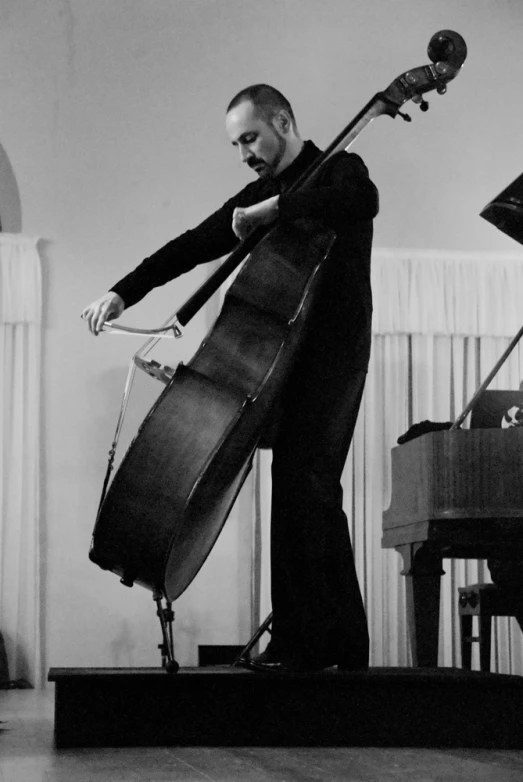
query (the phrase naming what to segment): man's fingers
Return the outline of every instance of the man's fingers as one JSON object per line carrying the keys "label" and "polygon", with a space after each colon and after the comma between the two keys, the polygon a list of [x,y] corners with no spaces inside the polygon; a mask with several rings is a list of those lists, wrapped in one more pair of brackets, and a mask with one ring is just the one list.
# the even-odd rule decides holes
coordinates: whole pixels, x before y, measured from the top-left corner
{"label": "man's fingers", "polygon": [[98,315],[96,309],[92,308],[88,316],[87,320],[89,328],[92,334],[97,334],[96,324]]}
{"label": "man's fingers", "polygon": [[84,319],[85,320],[90,331],[92,331],[92,323],[93,311],[92,307],[88,307],[83,310],[83,311],[81,315],[82,319]]}
{"label": "man's fingers", "polygon": [[105,310],[107,308],[102,308],[92,305],[82,312],[81,317],[85,320],[90,331],[96,335],[101,331],[103,324],[106,319]]}
{"label": "man's fingers", "polygon": [[109,304],[102,306],[97,317],[95,326],[97,334],[98,333],[103,330],[103,326],[105,321],[110,319],[109,312],[111,308]]}
{"label": "man's fingers", "polygon": [[103,330],[103,326],[105,321],[119,317],[125,306],[123,300],[115,292],[111,292],[100,299],[94,302],[83,310],[81,317],[86,320],[89,329],[95,336]]}

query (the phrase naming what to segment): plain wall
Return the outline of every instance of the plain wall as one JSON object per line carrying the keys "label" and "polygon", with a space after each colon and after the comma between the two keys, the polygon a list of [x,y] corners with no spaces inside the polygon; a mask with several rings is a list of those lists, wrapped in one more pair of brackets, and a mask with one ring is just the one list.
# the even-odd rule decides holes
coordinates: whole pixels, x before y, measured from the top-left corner
{"label": "plain wall", "polygon": [[[381,213],[376,221],[375,245],[379,247],[517,251],[517,245],[478,217],[479,210],[522,171],[523,3],[513,0],[128,0],[0,0],[0,83],[2,98],[0,137],[20,193],[22,233],[41,237],[44,277],[42,581],[43,666],[157,665],[159,633],[150,593],[137,587],[130,592],[87,560],[87,552],[129,359],[143,340],[123,337],[91,337],[80,319],[81,310],[155,249],[204,217],[253,177],[229,145],[223,126],[225,106],[238,89],[261,80],[276,85],[292,102],[302,134],[324,147],[372,97],[405,70],[428,63],[427,45],[434,32],[452,28],[463,35],[470,49],[466,64],[445,95],[429,94],[430,110],[424,114],[411,104],[405,107],[414,121],[379,117],[352,146],[364,158],[381,193]],[[199,576],[176,605],[177,656],[182,664],[195,664],[198,643],[243,643],[250,635],[249,529],[242,525],[240,506]],[[158,326],[210,272],[201,268],[153,293],[124,316],[122,323]],[[171,365],[192,355],[208,326],[209,314],[197,316],[182,342],[164,349]],[[16,195],[4,195],[0,196],[16,211]]]}

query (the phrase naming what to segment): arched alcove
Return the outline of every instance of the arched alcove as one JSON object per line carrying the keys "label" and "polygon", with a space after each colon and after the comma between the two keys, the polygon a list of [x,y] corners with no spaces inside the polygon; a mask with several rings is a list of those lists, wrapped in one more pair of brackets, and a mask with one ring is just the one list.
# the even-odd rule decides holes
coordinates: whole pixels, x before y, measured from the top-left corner
{"label": "arched alcove", "polygon": [[20,194],[12,166],[6,152],[0,143],[0,222],[2,231],[12,233],[20,233],[22,225]]}

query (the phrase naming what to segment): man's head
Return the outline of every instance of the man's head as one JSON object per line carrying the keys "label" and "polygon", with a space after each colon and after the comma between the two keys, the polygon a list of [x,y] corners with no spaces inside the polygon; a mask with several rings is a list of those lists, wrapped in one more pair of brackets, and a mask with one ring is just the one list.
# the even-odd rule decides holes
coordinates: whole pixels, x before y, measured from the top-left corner
{"label": "man's head", "polygon": [[242,161],[248,164],[261,177],[270,177],[279,173],[290,164],[300,151],[303,143],[299,135],[291,106],[285,97],[277,90],[267,85],[257,84],[243,90],[234,97],[227,108],[226,127],[231,143],[239,149]]}

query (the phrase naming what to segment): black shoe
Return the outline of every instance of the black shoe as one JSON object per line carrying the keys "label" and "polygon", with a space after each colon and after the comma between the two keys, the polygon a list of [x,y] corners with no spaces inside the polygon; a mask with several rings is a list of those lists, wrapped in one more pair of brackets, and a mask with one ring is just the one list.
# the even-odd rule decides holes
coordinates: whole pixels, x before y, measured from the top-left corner
{"label": "black shoe", "polygon": [[291,661],[267,648],[264,652],[257,656],[243,661],[242,664],[247,668],[254,671],[264,673],[303,673],[319,671],[329,668],[337,666],[340,671],[368,670],[368,663],[354,658],[345,657],[341,660],[334,655],[324,656],[307,660]]}
{"label": "black shoe", "polygon": [[265,650],[265,651],[255,657],[243,661],[243,666],[254,671],[265,673],[274,673],[287,672],[287,669],[280,657],[268,649]]}

